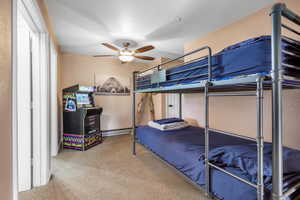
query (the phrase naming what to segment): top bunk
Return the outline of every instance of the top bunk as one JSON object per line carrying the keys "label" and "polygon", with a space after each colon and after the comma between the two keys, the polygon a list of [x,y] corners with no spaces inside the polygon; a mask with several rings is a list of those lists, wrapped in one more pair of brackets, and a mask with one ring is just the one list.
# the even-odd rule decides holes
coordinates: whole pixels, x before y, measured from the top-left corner
{"label": "top bunk", "polygon": [[[283,88],[300,88],[300,41],[284,36],[280,36],[280,40],[276,41],[274,27],[279,25],[299,36],[300,32],[297,31],[279,21],[273,21],[273,31],[272,36],[262,36],[249,39],[225,48],[221,51],[213,55],[210,47],[206,46],[195,50],[182,56],[151,68],[141,72],[134,72],[134,89],[135,93],[162,93],[164,92],[169,93],[176,92],[180,93],[199,92],[204,91],[204,87],[208,84],[211,91],[233,91],[256,90],[258,80],[262,80],[264,88],[268,89],[272,87],[272,77],[280,75],[282,82]],[[164,67],[174,62],[199,52],[208,53],[203,56],[198,58],[174,67],[166,69]],[[278,4],[283,7],[282,16],[300,26],[300,17],[295,14],[286,8],[284,4]],[[272,66],[276,63],[276,56],[277,54],[281,61],[280,70],[272,70]],[[281,52],[276,54],[279,51]]]}

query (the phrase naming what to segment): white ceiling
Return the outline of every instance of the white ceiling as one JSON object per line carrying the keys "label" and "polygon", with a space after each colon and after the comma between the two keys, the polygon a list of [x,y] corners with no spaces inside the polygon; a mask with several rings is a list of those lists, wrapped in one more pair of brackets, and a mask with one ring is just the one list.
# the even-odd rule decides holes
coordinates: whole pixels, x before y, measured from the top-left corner
{"label": "white ceiling", "polygon": [[117,45],[116,40],[121,39],[130,39],[137,42],[138,47],[145,45],[153,45],[157,48],[144,54],[159,57],[168,57],[173,58],[183,53],[183,47],[184,43],[194,40],[201,36],[234,22],[274,2],[274,0],[45,0],[48,6],[50,16],[60,45],[63,52],[70,53],[78,53],[91,55],[100,54],[112,54],[113,52],[105,47],[100,45],[101,42],[108,42]]}

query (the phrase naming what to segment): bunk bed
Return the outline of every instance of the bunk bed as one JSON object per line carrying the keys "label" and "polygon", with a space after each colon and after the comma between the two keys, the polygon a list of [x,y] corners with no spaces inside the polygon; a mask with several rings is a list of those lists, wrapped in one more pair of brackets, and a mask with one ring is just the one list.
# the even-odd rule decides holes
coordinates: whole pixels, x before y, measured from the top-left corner
{"label": "bunk bed", "polygon": [[[140,144],[178,172],[200,189],[204,189],[207,196],[219,199],[273,199],[277,200],[298,198],[300,191],[300,169],[288,171],[286,165],[287,156],[292,155],[299,156],[299,151],[286,148],[282,145],[283,130],[282,107],[282,89],[300,89],[300,42],[287,37],[282,36],[282,27],[300,36],[300,32],[281,22],[283,17],[296,25],[300,25],[300,17],[290,10],[283,4],[279,3],[274,5],[271,12],[272,22],[272,35],[254,38],[231,46],[214,55],[208,46],[203,47],[177,58],[141,72],[134,72],[133,77],[132,114],[133,144],[132,149],[134,156],[136,152],[136,143]],[[136,112],[135,103],[137,93],[161,93],[165,92],[180,93],[180,98],[182,93],[199,92],[204,92],[204,107],[205,127],[191,127],[176,131],[161,131],[145,126],[137,127],[135,116]],[[257,135],[255,139],[218,130],[213,129],[209,127],[209,99],[220,96],[246,96],[255,98],[257,107]],[[263,132],[263,95],[265,89],[272,89],[272,143],[264,143]],[[225,154],[231,156],[231,162],[235,157],[229,153],[249,152],[249,148],[254,162],[250,168],[237,167],[238,163],[232,164],[221,156]],[[196,53],[208,51],[207,55],[169,69],[162,69],[165,65]],[[180,106],[180,117],[182,109]]]}

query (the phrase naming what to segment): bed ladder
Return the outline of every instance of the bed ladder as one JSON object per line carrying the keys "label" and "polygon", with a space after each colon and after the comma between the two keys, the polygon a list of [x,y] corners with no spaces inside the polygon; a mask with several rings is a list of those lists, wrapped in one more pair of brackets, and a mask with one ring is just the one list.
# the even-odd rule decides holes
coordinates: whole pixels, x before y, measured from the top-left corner
{"label": "bed ladder", "polygon": [[[204,103],[205,107],[204,109],[205,117],[204,115],[205,121],[205,165],[206,195],[210,197],[212,194],[210,188],[210,167],[221,171],[253,187],[257,190],[257,200],[263,200],[264,196],[263,163],[263,146],[264,144],[263,131],[263,83],[264,77],[258,75],[256,82],[256,92],[236,93],[223,93],[209,92],[209,88],[213,87],[213,84],[209,81],[206,82],[204,90]],[[254,141],[257,143],[257,159],[258,164],[257,171],[257,185],[232,173],[210,162],[209,161],[209,132],[212,131],[223,134]],[[234,97],[237,96],[256,97],[257,123],[256,121],[257,127],[257,134],[256,139],[248,137],[213,129],[209,127],[209,99],[213,97]]]}

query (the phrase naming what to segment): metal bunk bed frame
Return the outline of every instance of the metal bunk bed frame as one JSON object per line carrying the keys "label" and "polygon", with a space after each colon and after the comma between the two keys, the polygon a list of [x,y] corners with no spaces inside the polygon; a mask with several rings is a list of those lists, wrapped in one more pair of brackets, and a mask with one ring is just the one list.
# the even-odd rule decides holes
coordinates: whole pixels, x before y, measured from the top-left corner
{"label": "metal bunk bed frame", "polygon": [[[271,39],[272,47],[272,65],[271,76],[253,75],[225,80],[216,81],[212,79],[212,65],[211,61],[212,53],[211,48],[207,46],[197,49],[189,53],[177,58],[148,69],[140,72],[133,72],[132,119],[132,128],[133,134],[132,153],[136,155],[136,123],[135,114],[136,116],[136,93],[151,92],[161,93],[166,92],[175,92],[180,94],[180,103],[179,116],[182,117],[182,107],[181,100],[182,93],[191,92],[204,92],[204,102],[205,110],[204,114],[205,120],[205,171],[206,177],[205,192],[207,196],[215,198],[210,191],[210,169],[214,168],[223,172],[257,189],[257,200],[264,200],[263,163],[263,146],[264,142],[263,131],[263,100],[264,88],[268,89],[272,89],[272,156],[272,168],[273,172],[272,181],[272,198],[275,200],[282,200],[300,187],[300,183],[291,188],[283,194],[283,159],[282,155],[283,145],[282,141],[283,135],[283,121],[282,92],[283,88],[300,88],[299,85],[285,82],[287,77],[283,73],[281,55],[282,51],[281,47],[282,27],[300,36],[300,32],[281,22],[283,17],[295,24],[300,26],[300,16],[288,9],[284,3],[277,3],[272,8],[270,15],[272,19],[272,35]],[[209,148],[209,131],[215,131],[222,134],[233,136],[255,141],[257,142],[258,169],[257,176],[257,184],[245,180],[215,165],[208,160]],[[257,135],[256,139],[212,129],[209,126],[209,99],[213,97],[219,97],[222,96],[239,96],[256,97],[257,121]],[[155,83],[159,86],[160,82],[166,82],[165,76],[166,76],[165,70],[161,69],[162,66],[183,58],[190,55],[204,50],[208,51],[207,59],[209,63],[195,68],[208,67],[208,79],[196,84],[170,86],[136,90],[136,77],[148,71],[156,70],[152,76],[151,84]],[[251,91],[246,93],[214,93],[227,88],[230,91]],[[178,171],[178,173],[187,178],[185,175]],[[271,83],[271,87],[267,83]]]}

